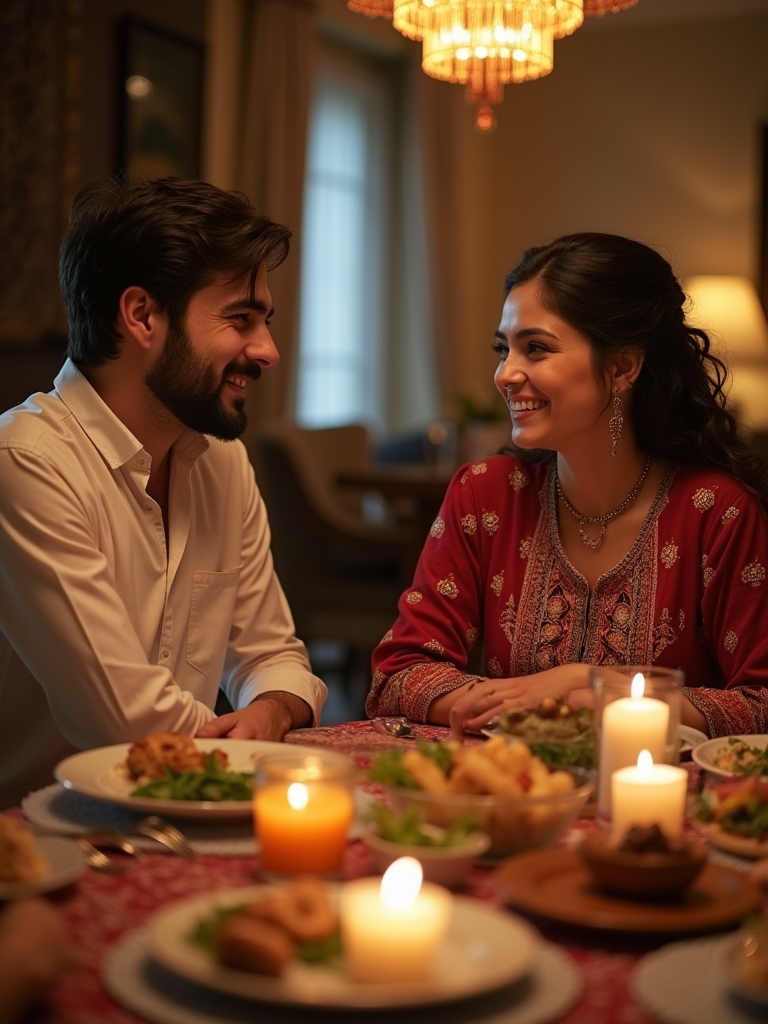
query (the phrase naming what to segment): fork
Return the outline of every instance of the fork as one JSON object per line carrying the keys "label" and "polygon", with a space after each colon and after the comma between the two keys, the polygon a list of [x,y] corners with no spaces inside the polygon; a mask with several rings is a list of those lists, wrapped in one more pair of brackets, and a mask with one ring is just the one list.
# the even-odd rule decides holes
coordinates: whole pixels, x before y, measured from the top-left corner
{"label": "fork", "polygon": [[84,837],[81,836],[74,839],[83,851],[89,865],[96,870],[108,873],[124,873],[127,869],[127,865],[116,861],[106,855]]}
{"label": "fork", "polygon": [[151,815],[140,820],[134,827],[134,832],[154,839],[167,847],[174,853],[184,858],[191,859],[195,857],[195,852],[186,838],[175,826],[155,815]]}

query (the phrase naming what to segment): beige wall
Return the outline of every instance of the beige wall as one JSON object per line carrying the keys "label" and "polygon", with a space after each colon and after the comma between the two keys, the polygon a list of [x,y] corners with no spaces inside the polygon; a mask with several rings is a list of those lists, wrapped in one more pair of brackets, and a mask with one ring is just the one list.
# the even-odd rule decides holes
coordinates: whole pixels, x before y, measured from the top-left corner
{"label": "beige wall", "polygon": [[467,385],[486,386],[495,363],[489,348],[503,301],[503,279],[524,248],[570,231],[597,230],[629,234],[661,249],[682,276],[695,273],[745,274],[758,282],[760,179],[760,127],[768,118],[768,16],[596,31],[587,26],[555,46],[555,71],[546,79],[507,88],[494,135],[478,136],[460,86],[442,86],[452,91],[461,202],[456,213],[460,243],[457,254],[463,285],[458,303],[459,345],[453,356]]}

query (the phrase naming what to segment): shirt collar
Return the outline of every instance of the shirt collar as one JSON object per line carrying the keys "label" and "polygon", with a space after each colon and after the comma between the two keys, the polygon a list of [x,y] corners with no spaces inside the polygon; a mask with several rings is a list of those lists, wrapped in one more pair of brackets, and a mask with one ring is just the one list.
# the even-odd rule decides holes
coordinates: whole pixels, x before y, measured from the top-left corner
{"label": "shirt collar", "polygon": [[[53,383],[59,396],[111,468],[116,469],[129,462],[144,447],[128,429],[103,400],[74,363],[68,358]],[[205,436],[187,428],[174,445],[174,451],[184,461],[191,464],[209,447]]]}

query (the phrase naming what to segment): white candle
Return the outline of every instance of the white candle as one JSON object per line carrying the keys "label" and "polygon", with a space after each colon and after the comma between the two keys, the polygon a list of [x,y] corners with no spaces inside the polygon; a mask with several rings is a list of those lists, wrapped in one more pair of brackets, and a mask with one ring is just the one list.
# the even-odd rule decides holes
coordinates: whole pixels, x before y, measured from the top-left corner
{"label": "white candle", "polygon": [[429,975],[436,952],[448,928],[451,910],[451,897],[448,891],[437,885],[422,882],[422,870],[418,860],[404,856],[390,865],[382,879],[368,878],[353,881],[343,887],[340,898],[340,911],[342,940],[348,971],[355,980],[366,982],[408,982],[421,981]]}
{"label": "white candle", "polygon": [[648,749],[656,763],[665,761],[670,714],[669,705],[663,701],[643,696],[645,683],[642,673],[637,673],[631,681],[631,696],[608,703],[602,711],[601,738],[599,757],[598,810],[599,817],[608,818],[611,810],[611,777],[616,770],[628,766],[634,766],[641,750]]}
{"label": "white candle", "polygon": [[636,825],[645,826],[657,824],[670,840],[682,836],[688,777],[685,769],[665,764],[654,764],[649,750],[642,750],[635,767],[625,767],[614,772],[611,779],[612,799],[612,837],[620,843],[629,828]]}

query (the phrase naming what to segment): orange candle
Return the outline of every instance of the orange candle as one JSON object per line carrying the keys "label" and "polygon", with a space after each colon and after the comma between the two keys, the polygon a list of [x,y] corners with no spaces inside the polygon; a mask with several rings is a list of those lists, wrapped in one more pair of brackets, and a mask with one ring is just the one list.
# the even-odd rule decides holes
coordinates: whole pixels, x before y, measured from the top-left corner
{"label": "orange candle", "polygon": [[354,812],[353,786],[355,770],[354,763],[345,756],[329,752],[325,752],[303,758],[277,756],[260,761],[256,768],[253,805],[255,830],[260,844],[260,865],[262,870],[284,874],[327,874],[337,872],[342,868],[348,833]]}

